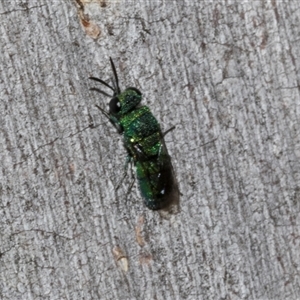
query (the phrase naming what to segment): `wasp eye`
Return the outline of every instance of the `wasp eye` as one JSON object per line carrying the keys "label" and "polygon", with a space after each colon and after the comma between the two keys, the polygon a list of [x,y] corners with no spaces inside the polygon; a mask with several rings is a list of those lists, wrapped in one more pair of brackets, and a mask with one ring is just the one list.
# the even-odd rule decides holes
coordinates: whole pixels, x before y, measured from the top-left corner
{"label": "wasp eye", "polygon": [[118,98],[117,97],[113,97],[115,98],[112,98],[109,104],[109,109],[110,113],[115,114],[119,112],[121,108],[120,102]]}

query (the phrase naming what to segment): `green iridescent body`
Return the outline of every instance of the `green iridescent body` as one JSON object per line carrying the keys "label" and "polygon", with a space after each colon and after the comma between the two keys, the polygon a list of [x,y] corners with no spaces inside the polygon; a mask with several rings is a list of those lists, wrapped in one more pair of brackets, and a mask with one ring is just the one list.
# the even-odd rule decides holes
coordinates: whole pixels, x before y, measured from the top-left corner
{"label": "green iridescent body", "polygon": [[[114,87],[109,86],[106,82],[91,76],[91,79],[98,81],[115,91],[109,105],[110,109],[108,113],[101,108],[97,106],[109,119],[118,130],[120,134],[123,134],[124,140],[124,145],[128,153],[129,160],[133,160],[136,170],[137,178],[142,196],[143,196],[145,205],[150,209],[154,210],[163,208],[169,205],[173,200],[172,198],[177,194],[177,187],[172,166],[170,157],[167,151],[159,124],[147,106],[140,106],[139,104],[142,99],[142,95],[140,91],[131,87],[121,93],[118,84],[118,80],[114,65],[111,59],[111,63],[115,78]],[[106,93],[98,89],[94,89],[106,95]]]}

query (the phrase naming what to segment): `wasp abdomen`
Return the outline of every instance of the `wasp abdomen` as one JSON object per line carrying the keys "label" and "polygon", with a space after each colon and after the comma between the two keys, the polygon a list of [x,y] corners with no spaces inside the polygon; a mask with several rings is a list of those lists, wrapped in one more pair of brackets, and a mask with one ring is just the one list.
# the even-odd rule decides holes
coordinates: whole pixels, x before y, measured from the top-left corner
{"label": "wasp abdomen", "polygon": [[158,163],[156,158],[155,158],[144,163],[137,162],[136,166],[137,172],[137,176],[141,192],[143,196],[145,205],[150,209],[155,210],[163,208],[167,206],[172,200],[172,194],[175,184],[173,176],[172,167],[170,163],[170,157],[166,156],[164,162]]}

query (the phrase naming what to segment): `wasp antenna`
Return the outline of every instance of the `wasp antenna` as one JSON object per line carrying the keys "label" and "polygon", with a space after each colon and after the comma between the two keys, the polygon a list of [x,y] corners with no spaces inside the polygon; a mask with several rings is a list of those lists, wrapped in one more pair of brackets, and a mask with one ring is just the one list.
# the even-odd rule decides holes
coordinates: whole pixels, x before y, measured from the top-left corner
{"label": "wasp antenna", "polygon": [[113,91],[115,92],[115,89],[109,85],[109,84],[102,80],[98,78],[94,77],[89,77],[89,79],[94,80],[101,83],[112,90]]}
{"label": "wasp antenna", "polygon": [[97,88],[90,88],[90,90],[99,92],[100,93],[108,97],[112,98],[113,96],[108,94],[108,93],[105,92]]}
{"label": "wasp antenna", "polygon": [[111,64],[115,79],[116,91],[119,95],[120,94],[120,90],[119,86],[117,73],[115,67],[115,66],[111,57],[110,56],[110,60]]}
{"label": "wasp antenna", "polygon": [[111,81],[113,86],[116,92],[117,90],[119,94],[119,92],[120,92],[118,87],[115,81],[115,78],[113,77],[112,76]]}

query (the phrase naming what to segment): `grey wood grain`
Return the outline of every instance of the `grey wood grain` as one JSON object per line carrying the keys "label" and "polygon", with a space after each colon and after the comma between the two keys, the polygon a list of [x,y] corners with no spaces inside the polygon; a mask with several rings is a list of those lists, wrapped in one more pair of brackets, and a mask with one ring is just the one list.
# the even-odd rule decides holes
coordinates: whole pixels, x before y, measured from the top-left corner
{"label": "grey wood grain", "polygon": [[[0,71],[0,158],[0,299],[300,299],[299,207],[300,109],[299,93],[300,43],[299,1],[125,1],[47,1],[43,0],[5,1],[0,2],[1,32]],[[93,75],[108,81],[112,74],[109,63],[110,56],[115,60],[121,87],[136,86],[144,93],[143,103],[149,106],[161,124],[163,132],[175,124],[176,129],[166,136],[166,143],[172,158],[181,193],[180,212],[167,219],[145,207],[135,185],[126,202],[125,197],[131,179],[127,178],[116,192],[115,188],[122,176],[126,154],[122,145],[122,139],[96,108],[95,103],[105,108],[109,99],[88,89],[96,85],[87,78]]]}

